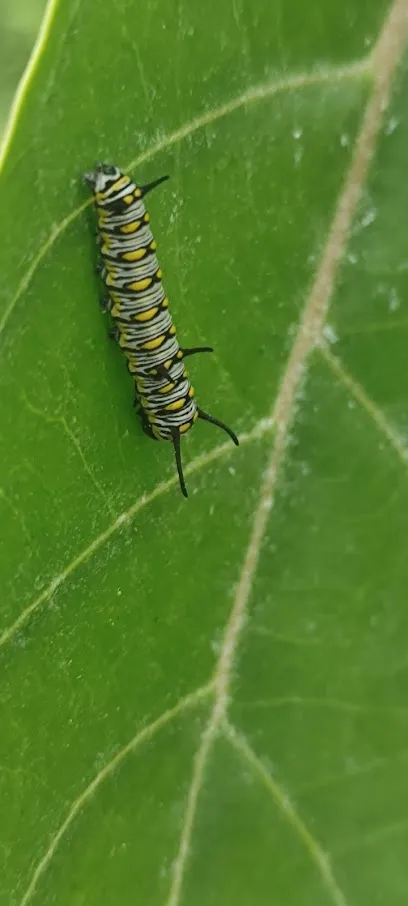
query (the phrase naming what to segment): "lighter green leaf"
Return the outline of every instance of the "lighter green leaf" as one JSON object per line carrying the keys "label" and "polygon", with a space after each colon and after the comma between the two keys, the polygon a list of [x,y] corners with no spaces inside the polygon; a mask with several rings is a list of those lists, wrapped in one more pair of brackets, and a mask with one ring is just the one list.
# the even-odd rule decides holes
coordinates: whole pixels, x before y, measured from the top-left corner
{"label": "lighter green leaf", "polygon": [[[407,896],[408,719],[406,662],[407,402],[404,304],[408,272],[406,246],[407,72],[403,53],[408,27],[408,2],[310,2],[192,3],[70,0],[50,4],[33,57],[15,102],[2,156],[1,461],[1,770],[2,791],[0,903],[24,906],[242,906],[402,906]],[[93,216],[80,175],[98,159],[111,160],[134,174],[141,184],[168,172],[172,179],[148,203],[179,337],[188,345],[213,343],[217,352],[190,367],[200,404],[239,431],[238,451],[209,425],[198,424],[182,444],[190,499],[181,498],[170,447],[144,438],[134,416],[130,378],[98,308]]]}

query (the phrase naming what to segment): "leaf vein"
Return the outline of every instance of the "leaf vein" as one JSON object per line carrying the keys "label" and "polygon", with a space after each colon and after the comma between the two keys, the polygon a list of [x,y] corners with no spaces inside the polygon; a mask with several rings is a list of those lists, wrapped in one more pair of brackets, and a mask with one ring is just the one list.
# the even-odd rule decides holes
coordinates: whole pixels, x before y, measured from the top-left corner
{"label": "leaf vein", "polygon": [[390,425],[381,409],[368,395],[364,388],[350,372],[346,368],[339,357],[334,355],[323,340],[319,345],[319,350],[325,362],[338,379],[347,389],[358,403],[361,408],[365,411],[377,428],[397,454],[406,467],[408,464],[408,449],[396,430]]}
{"label": "leaf vein", "polygon": [[[67,579],[114,535],[133,519],[137,512],[160,497],[178,484],[178,476],[174,475],[156,486],[151,493],[143,495],[124,512],[120,515],[86,547],[75,556],[67,565],[41,592],[31,603],[27,605],[13,623],[4,629],[0,635],[0,648],[12,640],[16,634],[41,607],[45,605],[56,591]],[[186,466],[184,470],[186,476],[198,471],[230,453],[232,444],[228,441],[197,457]],[[254,441],[260,439],[272,429],[273,423],[270,418],[265,418],[258,421],[250,432],[241,434],[239,439],[241,447]]]}
{"label": "leaf vein", "polygon": [[291,695],[279,698],[271,699],[263,699],[251,701],[239,701],[238,703],[240,708],[257,709],[280,708],[290,706],[298,707],[321,708],[331,710],[343,711],[352,714],[378,714],[408,717],[408,707],[403,705],[370,705],[370,703],[345,701],[340,699],[311,697],[296,695]]}
{"label": "leaf vein", "polygon": [[[236,651],[246,618],[249,600],[270,512],[286,452],[286,448],[306,365],[312,352],[320,341],[334,287],[338,265],[344,252],[356,208],[375,148],[383,116],[389,100],[394,72],[402,54],[408,27],[408,5],[406,0],[395,0],[387,16],[372,54],[373,88],[366,107],[354,147],[349,168],[337,202],[327,241],[300,319],[299,324],[270,416],[275,426],[274,439],[269,461],[260,491],[259,499],[234,601],[225,629],[224,638],[214,676],[216,692],[215,703],[196,755],[178,852],[173,867],[173,876],[167,906],[179,906],[198,800],[209,754],[226,716],[229,702],[230,686]],[[346,904],[339,891],[338,906]]]}
{"label": "leaf vein", "polygon": [[140,731],[116,753],[114,757],[108,762],[104,766],[71,805],[65,819],[54,834],[44,855],[36,866],[28,886],[20,902],[20,906],[27,906],[33,895],[43,874],[46,870],[65,834],[79,814],[105,780],[107,780],[129,755],[134,753],[141,745],[149,740],[166,725],[186,710],[191,708],[210,695],[212,688],[211,683],[201,687],[187,695],[171,708],[167,710]]}
{"label": "leaf vein", "polygon": [[[231,114],[242,107],[247,107],[253,103],[259,102],[286,91],[293,91],[313,85],[367,75],[371,70],[371,55],[362,60],[338,67],[328,68],[320,67],[310,73],[300,73],[254,86],[243,93],[218,107],[208,110],[157,141],[126,165],[125,169],[132,171],[138,166],[189,137],[199,130]],[[18,302],[30,284],[36,270],[60,236],[93,201],[88,199],[53,226],[52,230],[35,256],[21,280],[14,295],[5,309],[0,321],[0,335],[4,329]]]}
{"label": "leaf vein", "polygon": [[118,514],[114,512],[108,497],[103,487],[95,475],[92,467],[87,460],[78,437],[69,425],[67,418],[63,415],[51,415],[32,404],[25,393],[22,393],[22,400],[30,412],[42,419],[47,423],[61,426],[64,432],[81,461],[84,469],[101,499],[112,517],[117,518]]}
{"label": "leaf vein", "polygon": [[303,844],[329,893],[335,906],[347,906],[346,898],[336,881],[328,857],[299,814],[287,793],[273,777],[245,739],[236,730],[229,722],[225,722],[224,727],[226,737],[238,753],[242,756],[262,782],[277,806]]}

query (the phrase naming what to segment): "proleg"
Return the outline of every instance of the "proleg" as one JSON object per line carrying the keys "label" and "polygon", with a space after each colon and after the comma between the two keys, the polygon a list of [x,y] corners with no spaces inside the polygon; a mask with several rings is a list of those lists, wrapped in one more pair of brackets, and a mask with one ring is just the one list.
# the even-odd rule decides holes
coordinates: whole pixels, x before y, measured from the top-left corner
{"label": "proleg", "polygon": [[93,172],[84,174],[84,180],[92,187],[97,215],[98,240],[101,262],[101,277],[104,284],[103,305],[112,320],[111,334],[117,341],[125,355],[135,388],[135,407],[145,434],[154,439],[172,441],[181,492],[187,497],[181,457],[181,436],[187,433],[198,419],[210,422],[225,430],[235,444],[239,443],[237,436],[225,423],[203,411],[197,404],[184,359],[196,353],[213,352],[212,347],[180,347],[162,281],[162,274],[156,254],[156,246],[144,200],[145,196],[169,177],[163,176],[143,186],[139,186],[117,167],[109,164],[99,164]]}

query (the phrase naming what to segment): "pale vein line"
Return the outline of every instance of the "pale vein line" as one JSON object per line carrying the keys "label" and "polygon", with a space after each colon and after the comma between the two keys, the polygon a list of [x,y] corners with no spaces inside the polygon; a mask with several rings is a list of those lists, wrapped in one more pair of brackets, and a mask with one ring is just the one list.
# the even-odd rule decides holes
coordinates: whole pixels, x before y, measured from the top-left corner
{"label": "pale vein line", "polygon": [[[372,333],[382,333],[396,330],[405,329],[408,327],[408,318],[400,318],[394,317],[392,320],[389,315],[387,321],[381,322],[375,322],[342,328],[342,337],[354,337],[362,335],[366,336]],[[398,272],[398,267],[392,273]]]}
{"label": "pale vein line", "polygon": [[[320,334],[331,294],[337,264],[344,246],[353,213],[375,144],[383,109],[388,99],[394,67],[402,49],[403,32],[401,10],[406,11],[406,4],[398,0],[393,7],[374,54],[374,89],[356,145],[349,174],[340,200],[320,267],[302,318],[272,414],[277,427],[276,438],[270,462],[261,491],[260,502],[255,515],[254,526],[231,615],[227,625],[220,656],[214,678],[216,701],[209,721],[203,733],[200,748],[197,752],[178,855],[174,867],[173,881],[168,902],[169,906],[176,906],[179,900],[198,798],[210,749],[224,719],[228,703],[229,687],[235,651],[243,624],[248,600],[280,466],[285,450],[288,431],[292,420],[296,397],[301,381],[303,367]],[[241,97],[195,120],[155,146],[139,158],[139,162],[183,139],[194,131],[233,111],[241,106],[277,92],[276,85],[252,90]],[[79,213],[79,209],[67,217],[47,241],[22,283],[0,326],[2,328],[17,300],[28,284],[37,265],[62,230]],[[294,85],[294,79],[286,80],[285,87],[299,87],[321,79],[321,73],[302,78]],[[170,480],[155,490],[149,499],[171,486],[175,480]],[[118,526],[117,521],[99,538],[107,539]],[[354,70],[368,70],[368,62],[354,65]],[[21,904],[25,906],[33,889],[31,884]],[[131,510],[139,509],[148,499],[143,497]],[[323,854],[321,872],[327,871],[327,863]],[[344,906],[344,898],[341,893],[336,902]],[[94,551],[97,539],[86,551]],[[32,613],[33,605],[23,613]],[[55,852],[53,847],[46,864]],[[351,67],[347,67],[347,75],[351,74]],[[79,555],[81,563],[86,555]],[[36,875],[36,883],[39,876],[37,866]],[[10,637],[10,627],[5,634]],[[4,632],[0,644],[4,641]]]}
{"label": "pale vein line", "polygon": [[346,387],[361,407],[369,416],[376,426],[379,431],[393,448],[404,464],[408,465],[408,449],[401,438],[388,422],[380,408],[377,405],[368,395],[362,385],[348,372],[340,359],[331,352],[326,343],[320,342],[319,349],[322,356],[332,371],[336,376]]}
{"label": "pale vein line", "polygon": [[319,774],[318,780],[314,780],[304,781],[297,785],[296,790],[296,795],[307,793],[314,792],[323,788],[343,784],[341,785],[351,784],[356,778],[365,777],[374,772],[383,770],[392,766],[394,770],[399,761],[406,761],[408,757],[408,750],[404,750],[392,756],[378,757],[367,763],[355,766],[351,769],[336,774],[326,775]]}
{"label": "pale vein line", "polygon": [[5,491],[4,488],[0,487],[0,500],[3,500],[4,502],[9,508],[18,522],[27,539],[29,545],[32,547],[33,543],[33,539],[29,531],[27,526],[23,515],[15,505],[12,499],[8,495]]}
{"label": "pale vein line", "polygon": [[239,701],[239,708],[258,709],[266,709],[283,708],[288,706],[301,707],[319,708],[342,711],[354,714],[378,714],[408,717],[408,707],[403,705],[385,705],[383,706],[354,702],[331,698],[323,698],[292,695],[273,699],[262,699],[251,701]]}
{"label": "pale vein line", "polygon": [[254,635],[269,638],[279,643],[285,644],[296,647],[313,648],[334,648],[338,648],[340,644],[313,636],[306,635],[304,636],[294,636],[274,630],[269,627],[258,625],[250,626],[250,630]]}
{"label": "pale vein line", "polygon": [[[148,104],[151,105],[151,99],[149,91],[149,81],[146,77],[142,60],[140,54],[139,46],[132,33],[129,29],[126,17],[124,22],[122,22],[121,31],[122,36],[128,43],[132,52],[133,52],[136,62],[140,83],[142,87],[145,98]],[[115,20],[119,22],[123,12],[123,8],[121,4],[120,0],[113,0],[113,5],[115,13]]]}
{"label": "pale vein line", "polygon": [[36,72],[38,64],[46,45],[52,29],[57,9],[59,4],[59,0],[48,0],[37,37],[27,65],[19,82],[13,101],[2,142],[0,145],[0,173],[1,173],[17,127],[22,105],[26,97],[31,82]]}
{"label": "pale vein line", "polygon": [[[363,848],[375,846],[390,837],[401,836],[403,833],[405,837],[404,844],[404,852],[406,848],[406,836],[408,829],[408,819],[404,819],[376,829],[364,835],[360,834],[354,838],[350,838],[342,845],[336,847],[336,854],[343,854],[351,852],[358,852]],[[395,847],[392,854],[395,856]]]}
{"label": "pale vein line", "polygon": [[70,440],[80,459],[86,472],[105,505],[111,516],[116,515],[109,498],[105,491],[103,486],[95,476],[92,468],[87,461],[80,442],[78,438],[66,420],[65,416],[61,416],[59,420],[67,436]]}
{"label": "pale vein line", "polygon": [[[169,479],[157,485],[151,493],[142,496],[127,510],[121,514],[62,570],[37,597],[34,601],[27,606],[13,623],[4,629],[0,636],[0,648],[11,640],[14,636],[28,621],[32,615],[48,602],[57,589],[71,576],[73,572],[92,557],[114,534],[131,521],[138,512],[174,487],[178,486],[178,478],[176,474]],[[190,475],[211,464],[231,452],[232,448],[231,442],[227,441],[212,450],[197,457],[183,469],[186,476]],[[269,418],[259,420],[250,432],[241,434],[239,438],[241,446],[259,439],[272,430],[273,421]]]}
{"label": "pale vein line", "polygon": [[[157,154],[184,140],[197,131],[227,116],[242,107],[265,100],[285,91],[292,91],[317,84],[361,76],[371,73],[371,55],[365,59],[342,67],[320,68],[313,72],[294,75],[256,86],[214,109],[205,112],[159,140],[126,165],[125,169],[131,171]],[[7,305],[0,320],[0,334],[4,329],[11,314],[19,300],[29,285],[39,265],[60,236],[93,201],[89,198],[55,225],[29,266],[8,306]]]}
{"label": "pale vein line", "polygon": [[64,415],[51,415],[33,405],[25,393],[21,397],[28,410],[38,417],[43,419],[47,424],[61,426],[81,461],[84,469],[109,512],[112,517],[117,515],[113,509],[103,487],[95,476],[92,468],[89,464],[83,451],[80,441],[73,431]]}
{"label": "pale vein line", "polygon": [[276,781],[246,741],[235,729],[230,723],[225,721],[223,725],[225,734],[233,746],[247,762],[262,781],[275,803],[305,847],[329,893],[335,906],[347,906],[347,902],[343,893],[336,882],[328,857],[322,848],[300,816],[287,794]]}
{"label": "pale vein line", "polygon": [[281,93],[295,91],[306,87],[348,79],[370,74],[372,70],[372,55],[362,60],[336,67],[320,67],[310,73],[300,73],[288,76],[254,86],[216,108],[209,110],[193,119],[172,133],[164,137],[128,164],[128,169],[133,169],[148,160],[153,156],[167,150],[175,144],[184,140],[201,129],[233,113],[239,109],[270,98]]}
{"label": "pale vein line", "polygon": [[177,856],[173,864],[173,874],[167,906],[179,906],[199,795],[203,783],[209,754],[226,714],[235,653],[246,616],[247,607],[283,459],[306,364],[310,355],[321,336],[333,289],[338,264],[344,251],[355,210],[374,150],[383,114],[389,100],[394,72],[402,52],[407,30],[408,10],[406,0],[395,0],[373,52],[373,87],[354,148],[349,170],[339,197],[323,254],[303,312],[271,415],[275,428],[274,441],[269,462],[260,491],[259,503],[254,516],[253,526],[234,602],[227,624],[215,675],[216,700],[194,761],[192,777]]}
{"label": "pale vein line", "polygon": [[99,772],[81,794],[73,802],[64,820],[55,833],[42,859],[37,863],[29,884],[20,902],[20,906],[27,906],[33,895],[43,874],[47,869],[62,839],[83,808],[101,785],[105,781],[115,772],[128,755],[134,753],[137,748],[150,739],[167,724],[182,713],[210,695],[213,685],[210,683],[187,695],[174,706],[162,714],[155,720],[136,734]]}

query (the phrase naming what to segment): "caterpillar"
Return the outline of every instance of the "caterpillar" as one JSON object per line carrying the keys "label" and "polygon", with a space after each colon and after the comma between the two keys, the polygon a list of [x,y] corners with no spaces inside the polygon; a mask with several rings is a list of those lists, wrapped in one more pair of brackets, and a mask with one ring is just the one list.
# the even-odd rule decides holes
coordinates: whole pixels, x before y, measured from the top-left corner
{"label": "caterpillar", "polygon": [[110,313],[112,324],[110,334],[119,344],[127,359],[128,369],[135,381],[135,405],[144,432],[153,439],[172,441],[180,487],[183,496],[188,496],[183,473],[180,445],[181,435],[187,433],[198,419],[213,423],[224,430],[237,446],[239,442],[234,432],[224,423],[201,409],[195,401],[194,390],[184,364],[184,359],[194,354],[214,351],[211,346],[180,348],[168,305],[168,300],[162,284],[162,274],[156,255],[156,244],[149,223],[150,219],[144,203],[144,197],[169,177],[163,176],[144,186],[138,186],[117,167],[109,164],[98,164],[93,172],[85,173],[83,178],[93,190],[98,226],[98,241],[101,259],[98,269],[105,287],[101,302],[102,308]]}

